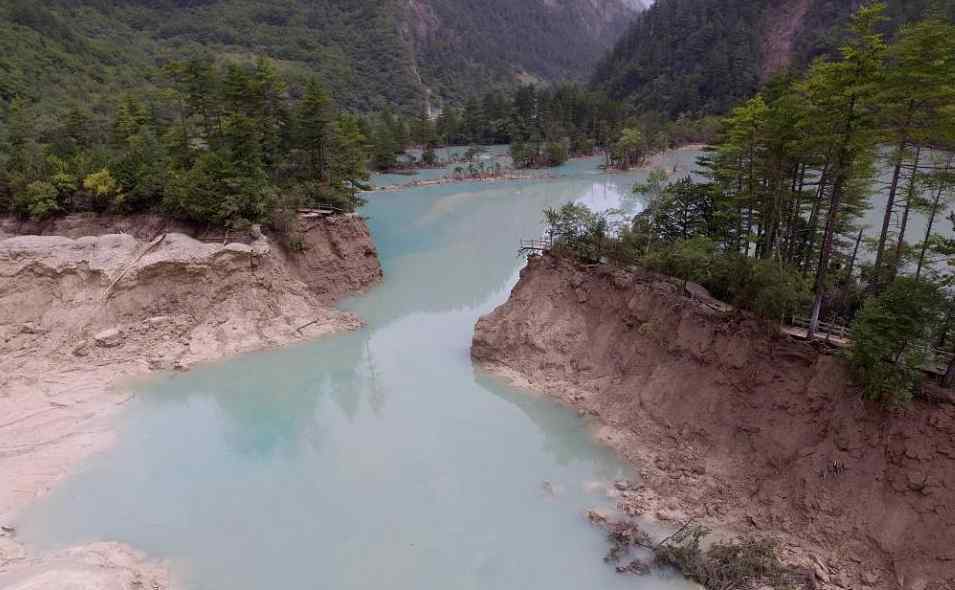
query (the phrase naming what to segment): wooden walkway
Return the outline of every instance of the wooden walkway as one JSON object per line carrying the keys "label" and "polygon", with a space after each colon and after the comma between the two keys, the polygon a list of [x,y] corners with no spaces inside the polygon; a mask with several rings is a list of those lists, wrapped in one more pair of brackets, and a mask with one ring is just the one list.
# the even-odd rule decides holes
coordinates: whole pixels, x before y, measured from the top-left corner
{"label": "wooden walkway", "polygon": [[525,240],[523,238],[520,243],[519,253],[523,254],[532,253],[542,253],[552,248],[553,244],[552,240],[540,239]]}
{"label": "wooden walkway", "polygon": [[[925,372],[936,375],[943,376],[955,354],[943,351],[928,345],[916,345],[911,348],[924,354],[926,359],[921,368]],[[814,340],[824,342],[843,349],[850,347],[852,342],[848,327],[837,323],[820,322]],[[782,331],[787,334],[802,340],[808,340],[808,331],[809,319],[802,317],[792,317],[790,325],[783,326]]]}
{"label": "wooden walkway", "polygon": [[320,204],[315,208],[301,208],[297,210],[298,215],[305,219],[325,217],[328,217],[336,215],[343,215],[350,212],[330,204]]}
{"label": "wooden walkway", "polygon": [[[816,340],[823,340],[836,346],[843,348],[848,347],[851,343],[848,327],[837,322],[824,322],[820,321],[817,329]],[[808,317],[791,316],[788,323],[783,328],[784,332],[797,338],[805,340],[808,339],[808,329],[810,321]]]}

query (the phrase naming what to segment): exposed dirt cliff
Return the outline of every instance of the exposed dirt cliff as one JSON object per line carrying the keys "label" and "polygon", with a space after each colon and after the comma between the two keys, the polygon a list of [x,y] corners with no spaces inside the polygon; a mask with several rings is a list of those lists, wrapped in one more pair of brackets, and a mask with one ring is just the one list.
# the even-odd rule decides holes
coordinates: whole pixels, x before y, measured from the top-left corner
{"label": "exposed dirt cliff", "polygon": [[812,0],[794,0],[789,2],[783,2],[773,6],[764,15],[760,28],[761,65],[760,69],[761,81],[765,82],[774,74],[781,72],[793,62],[797,36],[803,25],[803,21],[812,3]]}
{"label": "exposed dirt cliff", "polygon": [[720,311],[703,297],[691,301],[676,286],[653,274],[583,266],[547,255],[530,260],[508,302],[478,322],[471,351],[475,360],[599,417],[602,437],[639,467],[642,486],[638,492],[623,494],[622,509],[673,521],[693,518],[736,534],[758,534],[779,537],[785,559],[812,569],[820,585],[847,588],[955,588],[955,406],[920,402],[893,412],[862,400],[849,382],[841,359],[779,334],[740,314]]}
{"label": "exposed dirt cliff", "polygon": [[[198,362],[315,337],[360,326],[359,318],[329,306],[339,297],[361,291],[382,278],[376,251],[364,221],[356,215],[302,220],[300,247],[289,251],[276,238],[254,231],[243,234],[216,235],[154,217],[121,218],[73,216],[40,225],[0,220],[0,474],[0,526],[12,522],[16,511],[62,478],[77,461],[111,443],[111,415],[128,400],[128,394],[113,387],[118,380],[156,370],[181,369]],[[50,557],[32,555],[12,539],[13,531],[0,532],[0,587],[47,588],[46,578],[70,579],[76,588],[124,586],[139,575],[162,587],[161,570],[151,565],[136,566],[136,553],[109,543]]]}

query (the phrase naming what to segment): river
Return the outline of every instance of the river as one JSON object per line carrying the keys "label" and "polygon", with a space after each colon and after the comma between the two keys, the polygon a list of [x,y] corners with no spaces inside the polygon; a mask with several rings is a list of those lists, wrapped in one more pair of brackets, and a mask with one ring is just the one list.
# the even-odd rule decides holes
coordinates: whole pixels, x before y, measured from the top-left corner
{"label": "river", "polygon": [[[343,303],[368,322],[360,331],[280,350],[253,354],[138,384],[138,395],[122,417],[116,446],[86,463],[71,478],[25,512],[18,523],[20,538],[42,550],[101,540],[118,540],[168,562],[176,578],[189,589],[220,590],[324,588],[339,589],[683,589],[689,585],[666,570],[644,577],[619,576],[602,559],[608,548],[604,535],[583,517],[588,508],[613,506],[599,489],[613,480],[635,476],[609,450],[595,443],[583,419],[552,401],[514,389],[474,368],[468,353],[475,321],[505,300],[524,261],[516,254],[520,239],[541,236],[541,209],[577,199],[597,209],[623,207],[634,213],[642,207],[629,189],[645,172],[611,176],[598,171],[599,159],[571,161],[549,180],[448,184],[400,192],[371,193],[364,209],[382,258],[386,281],[365,296]],[[661,157],[662,165],[686,173],[696,153],[681,150]]]}

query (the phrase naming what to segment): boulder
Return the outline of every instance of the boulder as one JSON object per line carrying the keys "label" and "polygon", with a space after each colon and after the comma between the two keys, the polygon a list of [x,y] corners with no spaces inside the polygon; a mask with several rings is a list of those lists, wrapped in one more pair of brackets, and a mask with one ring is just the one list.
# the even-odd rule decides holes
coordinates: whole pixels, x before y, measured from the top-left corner
{"label": "boulder", "polygon": [[96,345],[103,348],[114,348],[122,345],[124,339],[121,331],[117,328],[111,328],[102,331],[96,334],[93,339]]}

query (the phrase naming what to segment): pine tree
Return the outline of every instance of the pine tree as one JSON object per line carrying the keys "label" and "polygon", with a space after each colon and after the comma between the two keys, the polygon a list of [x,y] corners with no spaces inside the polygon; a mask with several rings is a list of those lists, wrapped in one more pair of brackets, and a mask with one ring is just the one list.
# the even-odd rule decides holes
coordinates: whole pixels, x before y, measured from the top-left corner
{"label": "pine tree", "polygon": [[850,38],[842,50],[842,60],[834,62],[816,62],[800,89],[809,103],[810,124],[816,133],[832,146],[832,156],[829,167],[828,206],[814,282],[815,299],[810,320],[809,337],[813,337],[817,329],[836,237],[848,199],[857,195],[858,188],[868,183],[872,171],[871,162],[877,138],[873,131],[872,111],[877,100],[875,90],[882,74],[882,63],[885,52],[885,43],[877,28],[885,8],[883,4],[876,3],[863,8],[853,16],[850,28]]}
{"label": "pine tree", "polygon": [[[955,103],[955,86],[951,82],[955,77],[955,25],[936,16],[904,26],[888,51],[886,76],[880,87],[878,99],[886,141],[894,145],[892,154],[893,172],[877,247],[871,285],[877,290],[884,281],[882,269],[891,220],[894,212],[903,169],[908,160],[911,168],[909,187],[906,194],[910,195],[917,180],[919,169],[917,154],[921,146],[936,144],[946,136],[951,137],[955,126],[955,114],[950,107]],[[899,234],[895,257],[888,274],[894,275],[898,268],[904,231]],[[911,199],[907,197],[905,208],[907,212]]]}

